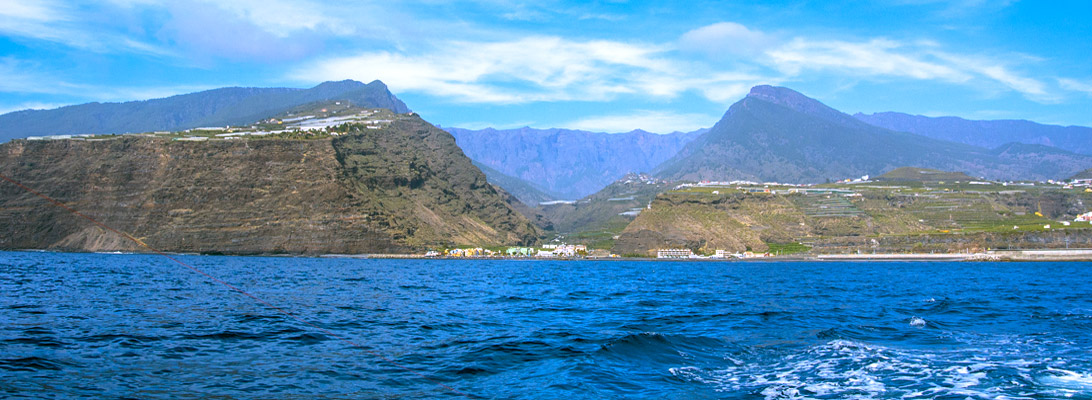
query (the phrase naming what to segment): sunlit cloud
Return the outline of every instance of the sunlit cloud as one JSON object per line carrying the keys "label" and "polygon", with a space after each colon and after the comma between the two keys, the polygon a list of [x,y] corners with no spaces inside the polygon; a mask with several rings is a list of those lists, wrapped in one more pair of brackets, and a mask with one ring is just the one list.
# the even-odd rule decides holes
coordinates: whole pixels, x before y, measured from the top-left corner
{"label": "sunlit cloud", "polygon": [[980,88],[999,85],[1005,90],[1017,92],[1030,100],[1043,103],[1051,103],[1058,101],[1058,95],[1049,92],[1045,84],[1039,80],[1022,75],[1004,63],[987,57],[958,55],[938,50],[936,44],[929,42],[905,43],[888,39],[874,39],[860,42],[838,41],[819,41],[796,38],[785,44],[766,52],[770,66],[790,76],[800,76],[811,70],[822,70],[862,79],[873,77],[890,77],[929,81],[937,81]]}
{"label": "sunlit cloud", "polygon": [[420,92],[468,103],[522,103],[548,101],[608,101],[624,95],[672,98],[683,92],[693,90],[721,100],[726,92],[739,93],[739,86],[763,80],[755,75],[727,73],[695,74],[685,61],[671,58],[667,54],[672,48],[665,45],[624,43],[615,41],[572,41],[557,37],[533,36],[510,41],[488,42],[444,42],[427,51],[415,55],[387,52],[371,52],[345,57],[336,57],[317,61],[294,72],[292,78],[303,81],[350,78],[361,80],[381,79],[397,90]]}
{"label": "sunlit cloud", "polygon": [[747,56],[760,53],[775,42],[775,38],[761,31],[750,29],[741,24],[733,22],[719,22],[689,31],[682,35],[679,41],[680,49],[689,52],[700,53],[717,58],[732,56]]}
{"label": "sunlit cloud", "polygon": [[830,41],[815,41],[801,38],[797,38],[766,53],[773,67],[789,75],[798,75],[807,70],[829,70],[861,76],[883,75],[926,80],[936,79],[952,82],[964,82],[971,79],[971,75],[952,66],[930,61],[901,52],[906,47],[895,41],[883,39],[875,39],[864,42]]}

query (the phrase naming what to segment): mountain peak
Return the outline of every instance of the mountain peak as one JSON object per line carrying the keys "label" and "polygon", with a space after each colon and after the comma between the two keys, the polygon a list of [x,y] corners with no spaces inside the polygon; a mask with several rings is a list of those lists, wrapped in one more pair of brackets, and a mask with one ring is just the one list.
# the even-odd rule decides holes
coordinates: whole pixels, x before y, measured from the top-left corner
{"label": "mountain peak", "polygon": [[817,100],[806,96],[799,92],[788,88],[768,85],[760,85],[752,88],[746,99],[754,99],[781,106],[802,113],[822,118],[826,120],[843,124],[857,124],[861,122],[852,117],[828,106]]}
{"label": "mountain peak", "polygon": [[365,83],[349,79],[338,81],[325,81],[314,87],[314,89],[326,89],[347,90],[361,88],[367,85],[363,84]]}
{"label": "mountain peak", "polygon": [[747,97],[760,99],[768,102],[784,106],[802,112],[809,112],[821,109],[825,110],[830,108],[816,100],[808,97],[798,92],[788,88],[766,85],[760,85],[752,88]]}

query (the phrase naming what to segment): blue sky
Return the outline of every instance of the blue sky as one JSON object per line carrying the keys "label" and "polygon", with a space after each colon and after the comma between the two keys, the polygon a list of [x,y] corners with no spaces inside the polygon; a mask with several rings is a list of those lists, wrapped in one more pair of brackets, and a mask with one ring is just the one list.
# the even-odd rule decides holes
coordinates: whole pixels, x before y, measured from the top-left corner
{"label": "blue sky", "polygon": [[970,0],[804,1],[736,2],[602,1],[598,2],[485,0],[453,2],[426,0],[359,2],[263,0],[213,1],[129,0],[74,1],[54,0],[0,0],[0,112],[83,103],[141,100],[226,86],[309,87],[330,79],[382,80],[413,109],[435,124],[471,128],[558,127],[617,132],[640,128],[656,132],[709,127],[756,83],[788,86],[846,112],[897,111],[935,116],[952,115],[975,119],[1028,119],[1045,123],[1092,126],[1092,1],[1043,2]]}

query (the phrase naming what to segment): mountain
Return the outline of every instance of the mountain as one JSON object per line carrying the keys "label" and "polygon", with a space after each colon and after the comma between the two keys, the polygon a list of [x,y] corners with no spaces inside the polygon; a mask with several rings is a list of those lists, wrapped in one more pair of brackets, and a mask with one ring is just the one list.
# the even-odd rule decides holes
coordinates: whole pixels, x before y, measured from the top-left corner
{"label": "mountain", "polygon": [[514,196],[521,202],[530,207],[534,207],[541,203],[556,200],[556,196],[548,194],[542,189],[534,186],[528,182],[514,177],[509,176],[476,161],[472,163],[481,170],[486,176],[489,182],[498,186]]}
{"label": "mountain", "polygon": [[574,202],[553,204],[540,207],[540,212],[551,222],[555,232],[565,236],[565,240],[571,243],[585,244],[595,248],[610,248],[613,244],[613,239],[660,193],[669,188],[668,183],[643,174],[631,173],[612,183],[601,190],[593,194]]}
{"label": "mountain", "polygon": [[888,172],[880,176],[873,178],[873,180],[880,181],[919,182],[951,182],[958,181],[965,182],[977,180],[975,178],[960,172],[950,172],[924,168],[908,167],[901,167]]}
{"label": "mountain", "polygon": [[673,157],[653,171],[659,177],[672,180],[729,180],[738,179],[800,183],[815,183],[865,175],[876,175],[907,165],[945,170],[965,171],[969,174],[994,179],[1041,179],[1066,177],[1092,164],[1092,157],[1043,146],[1012,144],[990,149],[935,139],[911,133],[899,132],[873,126],[787,88],[758,85],[743,99],[732,105],[720,121],[707,132],[689,143]]}
{"label": "mountain", "polygon": [[527,127],[513,130],[446,128],[469,157],[479,163],[506,175],[524,180],[558,198],[577,199],[594,193],[630,172],[649,172],[657,165],[671,157],[689,141],[701,134],[704,130],[685,133],[658,134],[637,130],[631,132],[610,134],[566,129],[535,129]]}
{"label": "mountain", "polygon": [[377,80],[367,84],[350,80],[335,82],[326,82],[309,89],[281,88],[251,88],[229,87],[158,99],[120,103],[90,103],[63,107],[51,110],[26,110],[0,115],[0,142],[22,137],[73,134],[101,134],[183,130],[199,127],[249,124],[304,104],[328,100],[344,100],[365,108],[385,108],[397,113],[410,112],[405,104],[394,96],[383,83]]}
{"label": "mountain", "polygon": [[1081,171],[1067,179],[1068,180],[1085,179],[1092,179],[1092,168]]}
{"label": "mountain", "polygon": [[[292,139],[258,136],[184,141],[165,136],[124,135],[110,138],[79,140],[16,140],[0,145],[0,172],[57,199],[64,204],[164,251],[239,254],[347,254],[408,252],[447,246],[490,246],[530,244],[539,238],[535,226],[508,203],[509,196],[488,183],[484,174],[463,154],[449,134],[411,114],[397,115],[384,111],[373,117],[389,122],[382,125],[352,125],[343,129],[344,134]],[[28,248],[93,251],[142,250],[125,240],[9,184],[0,184],[0,249]]]}
{"label": "mountain", "polygon": [[913,133],[933,138],[984,147],[991,148],[1010,142],[1051,146],[1082,154],[1092,155],[1092,127],[1047,125],[1024,120],[968,120],[956,117],[930,117],[893,112],[883,112],[872,114],[855,113],[854,117],[873,125],[891,130]]}

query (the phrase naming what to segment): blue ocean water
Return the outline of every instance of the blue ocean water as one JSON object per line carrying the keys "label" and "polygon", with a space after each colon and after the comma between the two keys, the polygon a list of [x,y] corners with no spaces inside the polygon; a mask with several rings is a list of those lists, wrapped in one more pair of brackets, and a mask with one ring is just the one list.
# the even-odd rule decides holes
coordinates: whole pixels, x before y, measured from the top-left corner
{"label": "blue ocean water", "polygon": [[[0,398],[286,398],[459,398],[443,384],[476,398],[582,399],[601,398],[707,399],[728,398],[1092,398],[1092,265],[1085,263],[798,262],[472,261],[180,256],[182,260],[367,348],[355,348],[293,320],[159,256],[0,252]],[[373,355],[373,351],[423,375],[426,379]]]}

